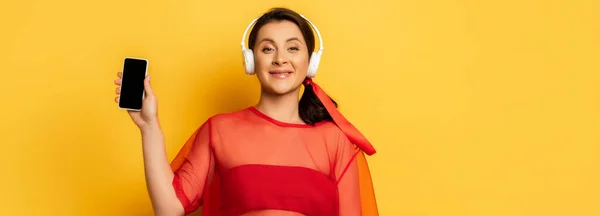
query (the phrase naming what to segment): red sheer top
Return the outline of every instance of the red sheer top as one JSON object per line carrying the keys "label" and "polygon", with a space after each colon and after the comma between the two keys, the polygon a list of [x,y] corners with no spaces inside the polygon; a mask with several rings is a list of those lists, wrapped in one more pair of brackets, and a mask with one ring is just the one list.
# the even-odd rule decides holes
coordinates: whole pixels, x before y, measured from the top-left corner
{"label": "red sheer top", "polygon": [[333,216],[338,215],[361,215],[361,203],[358,170],[355,159],[359,151],[333,122],[321,122],[314,126],[280,122],[265,115],[253,107],[235,112],[212,116],[194,133],[193,142],[187,154],[175,171],[173,186],[186,214],[193,212],[201,205],[212,208],[204,211],[203,216],[224,215],[280,215],[284,213],[295,215]]}

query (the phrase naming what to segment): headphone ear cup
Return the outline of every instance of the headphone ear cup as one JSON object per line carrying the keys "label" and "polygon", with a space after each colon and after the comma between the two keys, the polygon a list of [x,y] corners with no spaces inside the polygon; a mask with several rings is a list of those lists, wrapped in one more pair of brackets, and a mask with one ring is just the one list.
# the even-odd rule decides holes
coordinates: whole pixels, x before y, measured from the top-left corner
{"label": "headphone ear cup", "polygon": [[314,52],[313,53],[309,62],[309,67],[307,73],[307,77],[311,78],[316,76],[317,71],[320,61],[321,56],[320,53]]}
{"label": "headphone ear cup", "polygon": [[243,50],[244,63],[245,69],[246,74],[251,75],[253,75],[255,71],[254,70],[254,60],[253,51],[250,49],[247,49]]}

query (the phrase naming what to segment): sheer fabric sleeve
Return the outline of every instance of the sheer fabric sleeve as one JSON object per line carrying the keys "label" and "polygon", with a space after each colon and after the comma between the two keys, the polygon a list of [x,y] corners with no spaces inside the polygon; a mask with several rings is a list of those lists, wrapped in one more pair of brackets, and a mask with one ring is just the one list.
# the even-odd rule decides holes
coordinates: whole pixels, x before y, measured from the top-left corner
{"label": "sheer fabric sleeve", "polygon": [[361,203],[358,167],[356,157],[360,150],[353,144],[349,140],[341,131],[337,137],[338,143],[336,152],[334,172],[335,172],[336,180],[339,193],[339,216],[350,216],[361,215]]}
{"label": "sheer fabric sleeve", "polygon": [[174,176],[172,184],[177,196],[185,211],[186,215],[195,211],[202,203],[203,194],[214,175],[214,160],[211,145],[211,123],[209,119],[191,135],[172,162],[171,167],[174,172]]}

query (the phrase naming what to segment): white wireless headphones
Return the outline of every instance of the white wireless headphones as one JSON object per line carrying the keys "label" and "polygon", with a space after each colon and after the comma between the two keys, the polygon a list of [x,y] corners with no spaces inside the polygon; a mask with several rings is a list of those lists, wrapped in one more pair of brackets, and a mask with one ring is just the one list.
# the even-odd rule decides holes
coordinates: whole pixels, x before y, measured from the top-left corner
{"label": "white wireless headphones", "polygon": [[[323,42],[320,33],[315,25],[303,15],[299,15],[303,18],[309,23],[316,32],[319,39],[320,49],[312,54],[309,62],[309,66],[307,72],[307,77],[311,78],[316,76],[316,74],[319,64],[323,49]],[[259,18],[256,18],[248,25],[243,35],[241,44],[244,61],[244,63],[246,74],[251,75],[255,74],[254,58],[252,49],[246,48],[244,42],[247,33],[250,28]]]}

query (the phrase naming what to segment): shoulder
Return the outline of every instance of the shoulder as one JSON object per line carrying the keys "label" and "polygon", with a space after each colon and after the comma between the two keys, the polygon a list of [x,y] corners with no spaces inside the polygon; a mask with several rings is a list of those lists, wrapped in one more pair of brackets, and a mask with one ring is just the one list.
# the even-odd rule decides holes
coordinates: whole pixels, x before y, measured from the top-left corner
{"label": "shoulder", "polygon": [[315,125],[315,129],[320,132],[326,134],[324,135],[336,136],[336,137],[343,133],[343,131],[339,128],[337,124],[331,121],[324,121],[320,122]]}
{"label": "shoulder", "polygon": [[341,144],[345,145],[345,144],[349,143],[349,141],[346,135],[336,123],[328,121],[318,123],[315,127],[315,130],[329,141],[338,145]]}
{"label": "shoulder", "polygon": [[234,126],[242,124],[247,121],[249,113],[249,108],[243,108],[245,109],[235,110],[237,111],[218,113],[213,115],[208,118],[205,124],[208,124],[213,128],[227,127],[230,128]]}
{"label": "shoulder", "polygon": [[329,150],[330,156],[333,158],[339,158],[348,155],[352,154],[355,148],[355,146],[341,129],[338,125],[332,122],[321,122],[315,128],[323,138],[324,136],[325,144]]}
{"label": "shoulder", "polygon": [[318,123],[317,123],[314,128],[318,131],[322,133],[329,134],[336,134],[342,131],[340,129],[334,122],[328,121],[323,121]]}

